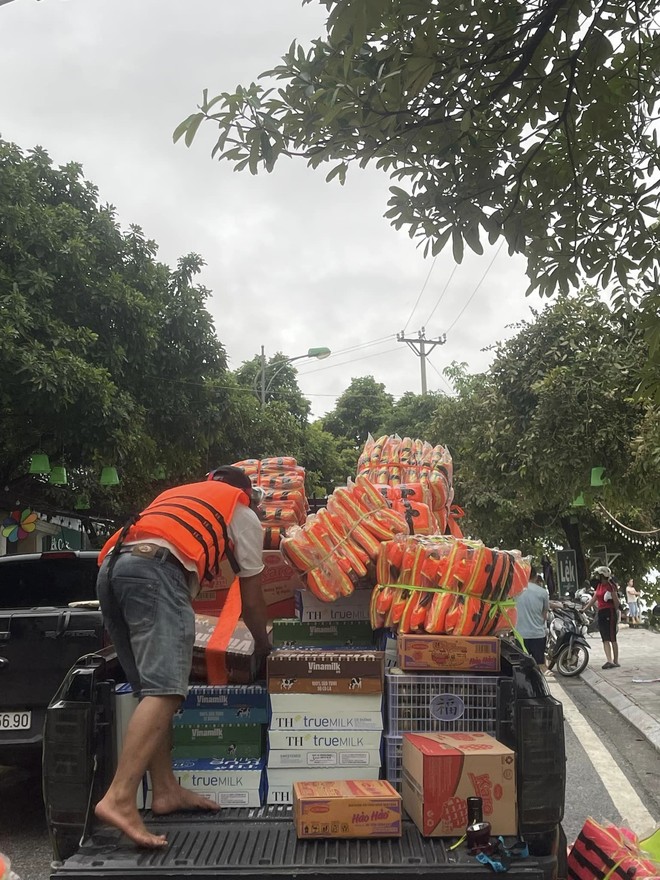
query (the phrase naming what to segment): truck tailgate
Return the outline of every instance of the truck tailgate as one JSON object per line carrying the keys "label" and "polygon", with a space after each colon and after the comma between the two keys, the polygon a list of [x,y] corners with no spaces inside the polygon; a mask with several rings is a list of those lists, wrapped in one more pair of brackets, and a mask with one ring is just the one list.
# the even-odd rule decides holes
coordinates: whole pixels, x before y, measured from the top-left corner
{"label": "truck tailgate", "polygon": [[[110,877],[140,880],[191,876],[225,878],[242,877],[269,877],[339,878],[350,880],[367,876],[396,877],[406,880],[420,876],[458,880],[493,876],[492,868],[482,866],[461,847],[450,853],[442,840],[422,837],[411,822],[405,820],[402,838],[398,839],[360,839],[299,841],[295,835],[290,807],[263,807],[258,809],[228,809],[214,815],[184,814],[156,818],[148,812],[145,819],[150,830],[167,835],[169,846],[162,850],[139,850],[114,830],[106,827],[97,830],[78,852],[55,870],[52,879],[100,880]],[[532,880],[549,880],[556,876],[557,862],[556,857],[530,858],[513,862],[507,875]]]}

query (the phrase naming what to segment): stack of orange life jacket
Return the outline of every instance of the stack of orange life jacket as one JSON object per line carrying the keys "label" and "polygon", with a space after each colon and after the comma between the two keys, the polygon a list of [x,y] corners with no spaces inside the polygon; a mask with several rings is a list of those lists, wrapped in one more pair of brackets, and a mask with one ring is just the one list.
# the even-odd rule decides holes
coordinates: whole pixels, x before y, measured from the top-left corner
{"label": "stack of orange life jacket", "polygon": [[515,626],[515,609],[513,600],[527,585],[531,564],[516,551],[503,551],[490,549],[480,542],[445,536],[408,536],[400,537],[382,545],[377,558],[377,584],[372,593],[371,620],[373,628],[388,627],[403,633],[422,633],[473,636],[491,635]]}
{"label": "stack of orange life jacket", "polygon": [[408,533],[408,525],[403,514],[389,508],[387,501],[364,476],[358,476],[354,483],[349,481],[348,487],[337,487],[328,499],[327,507],[308,517],[303,527],[289,527],[281,543],[282,553],[291,566],[299,572],[307,588],[319,599],[330,602],[352,593],[359,581],[372,572],[371,584],[373,584],[374,565],[382,542],[390,540],[397,535]]}
{"label": "stack of orange life jacket", "polygon": [[261,487],[265,493],[264,499],[260,506],[264,536],[264,549],[271,550],[278,549],[285,530],[291,526],[302,525],[305,521],[308,506],[305,491],[305,469],[298,465],[295,458],[282,456],[260,459],[249,459],[237,462],[234,465],[241,468],[251,478],[253,485]]}

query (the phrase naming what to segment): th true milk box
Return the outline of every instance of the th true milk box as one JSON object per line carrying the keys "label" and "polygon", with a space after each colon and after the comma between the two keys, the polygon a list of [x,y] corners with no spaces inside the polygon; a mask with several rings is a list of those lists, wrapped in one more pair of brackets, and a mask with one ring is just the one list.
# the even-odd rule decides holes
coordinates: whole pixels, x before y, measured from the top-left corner
{"label": "th true milk box", "polygon": [[383,698],[381,693],[362,694],[358,692],[353,692],[349,695],[316,693],[287,693],[271,693],[270,702],[272,714],[295,713],[316,714],[323,717],[330,718],[336,715],[352,714],[356,716],[368,713],[377,713],[382,711],[382,702]]}
{"label": "th true milk box", "polygon": [[[281,710],[273,710],[269,727],[269,733],[293,731],[335,731],[339,732],[360,731],[370,731],[383,732],[383,717],[381,708],[369,711],[345,711],[341,712],[334,710],[309,711],[288,709],[282,705]],[[277,702],[286,702],[286,695],[281,695],[277,698]]]}
{"label": "th true milk box", "polygon": [[272,652],[268,659],[267,671],[269,695],[292,693],[302,694],[353,695],[359,694],[370,695],[382,693],[384,668],[383,652],[352,650],[301,651],[281,649]]}
{"label": "th true milk box", "polygon": [[341,597],[332,602],[324,602],[320,600],[307,590],[298,590],[295,594],[296,617],[302,622],[307,623],[358,621],[370,621],[370,613],[371,592],[366,590],[358,590],[347,596]]}
{"label": "th true milk box", "polygon": [[378,780],[380,773],[380,767],[364,767],[362,768],[311,768],[290,769],[272,768],[267,770],[268,787],[267,792],[267,805],[291,804],[293,800],[293,786],[295,782],[334,781],[349,779],[370,780]]}
{"label": "th true milk box", "polygon": [[274,750],[286,749],[301,750],[339,749],[356,750],[377,750],[381,749],[382,734],[380,730],[330,731],[322,730],[298,731],[276,730],[271,729],[268,733],[269,749]]}
{"label": "th true milk box", "polygon": [[[227,760],[175,759],[172,766],[175,777],[182,787],[208,798],[223,807],[261,807],[265,794],[264,760]],[[145,794],[145,808],[149,808],[151,801],[151,783],[148,777]]]}
{"label": "th true milk box", "polygon": [[344,768],[346,774],[350,775],[355,768],[372,767],[380,768],[382,762],[380,750],[320,749],[302,749],[298,750],[288,749],[281,750],[270,750],[268,754],[268,768]]}
{"label": "th true milk box", "polygon": [[373,647],[374,634],[369,621],[359,621],[345,620],[314,622],[305,622],[295,619],[278,619],[273,622],[273,647],[317,646],[333,648],[350,647],[357,647],[366,648]]}

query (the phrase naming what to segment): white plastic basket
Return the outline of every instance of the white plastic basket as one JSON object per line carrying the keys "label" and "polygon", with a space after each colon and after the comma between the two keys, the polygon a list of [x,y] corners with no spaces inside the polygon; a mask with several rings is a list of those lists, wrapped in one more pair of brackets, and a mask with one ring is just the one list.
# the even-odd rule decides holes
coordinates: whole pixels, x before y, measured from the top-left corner
{"label": "white plastic basket", "polygon": [[484,732],[494,736],[496,732],[498,680],[497,676],[461,675],[435,675],[426,673],[406,674],[389,671],[386,676],[387,712],[387,733],[391,738],[408,732]]}
{"label": "white plastic basket", "polygon": [[390,782],[399,793],[401,789],[402,749],[403,736],[384,736],[385,748],[385,760],[384,767],[386,780]]}

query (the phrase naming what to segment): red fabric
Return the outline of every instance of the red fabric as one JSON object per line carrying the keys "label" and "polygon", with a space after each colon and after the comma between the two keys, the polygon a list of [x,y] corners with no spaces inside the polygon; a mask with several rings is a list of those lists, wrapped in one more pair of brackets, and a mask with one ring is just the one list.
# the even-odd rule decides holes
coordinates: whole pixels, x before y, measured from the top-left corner
{"label": "red fabric", "polygon": [[207,680],[210,685],[224,685],[228,683],[228,672],[226,662],[226,650],[240,617],[242,609],[240,586],[237,578],[231,586],[214,631],[208,643],[205,655],[207,671]]}
{"label": "red fabric", "polygon": [[613,599],[605,601],[604,597],[605,593],[610,592],[613,597],[616,588],[613,584],[607,583],[599,583],[596,588],[595,593],[598,610],[615,607]]}

